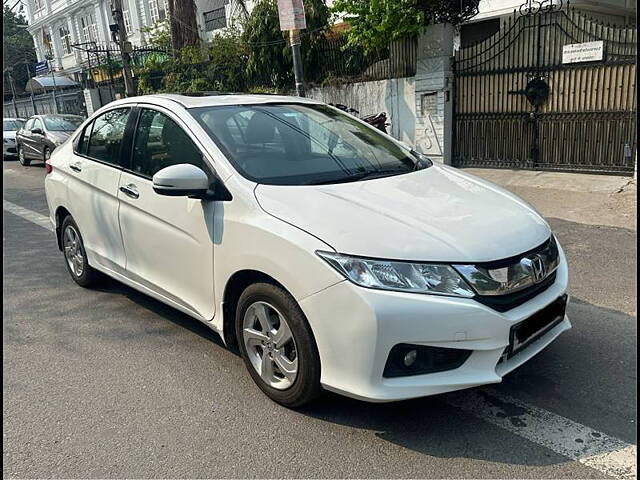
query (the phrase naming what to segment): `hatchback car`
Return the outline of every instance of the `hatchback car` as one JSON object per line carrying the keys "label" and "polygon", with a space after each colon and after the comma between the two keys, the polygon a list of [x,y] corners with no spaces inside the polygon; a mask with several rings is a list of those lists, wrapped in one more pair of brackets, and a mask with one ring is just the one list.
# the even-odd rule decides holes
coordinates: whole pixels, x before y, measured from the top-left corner
{"label": "hatchback car", "polygon": [[369,401],[393,401],[500,382],[503,376],[535,355],[571,326],[566,314],[567,262],[546,221],[528,204],[503,189],[451,167],[439,165],[355,117],[317,101],[292,97],[237,95],[211,96],[153,95],[116,101],[98,111],[47,161],[46,194],[52,223],[69,273],[79,285],[89,287],[104,273],[201,321],[220,334],[228,346],[237,346],[255,383],[272,399],[288,406],[301,406],[326,389]]}
{"label": "hatchback car", "polygon": [[19,161],[24,166],[29,166],[32,160],[46,161],[55,149],[67,140],[67,139],[83,121],[82,116],[72,115],[60,115],[47,114],[43,115],[36,115],[30,118],[22,128],[17,133],[16,138]]}
{"label": "hatchback car", "polygon": [[24,120],[19,118],[3,118],[3,157],[11,157],[17,155],[16,144],[16,133],[24,125]]}

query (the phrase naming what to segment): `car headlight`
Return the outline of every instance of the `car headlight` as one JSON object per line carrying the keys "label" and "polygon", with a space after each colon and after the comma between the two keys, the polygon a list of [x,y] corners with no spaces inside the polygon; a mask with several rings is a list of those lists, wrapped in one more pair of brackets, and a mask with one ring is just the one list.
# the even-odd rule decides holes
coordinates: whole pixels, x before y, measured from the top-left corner
{"label": "car headlight", "polygon": [[386,290],[466,297],[474,297],[474,292],[461,276],[451,266],[442,264],[417,263],[364,258],[322,251],[315,252],[340,273],[355,284],[363,287]]}

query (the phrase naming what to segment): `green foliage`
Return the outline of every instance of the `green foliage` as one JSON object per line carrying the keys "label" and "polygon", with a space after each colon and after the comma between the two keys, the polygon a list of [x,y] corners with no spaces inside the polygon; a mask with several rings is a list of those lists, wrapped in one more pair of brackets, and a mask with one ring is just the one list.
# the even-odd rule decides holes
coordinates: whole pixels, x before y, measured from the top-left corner
{"label": "green foliage", "polygon": [[446,22],[458,24],[474,16],[477,12],[479,0],[336,0],[332,8],[334,13],[346,14],[346,19],[351,25],[348,35],[350,44],[362,46],[367,52],[383,49],[393,40],[415,36],[422,32],[425,26],[436,23]]}
{"label": "green foliage", "polygon": [[[286,33],[280,31],[277,4],[276,0],[259,0],[244,24],[244,33],[241,39],[246,43],[248,51],[247,73],[252,83],[272,86],[278,89],[289,87],[293,84],[293,72],[291,51]],[[305,80],[316,80],[320,75],[322,63],[321,43],[323,39],[322,31],[327,28],[330,16],[325,0],[306,0],[305,9],[307,28],[302,35],[302,57]]]}
{"label": "green foliage", "polygon": [[215,90],[219,91],[236,92],[246,91],[247,85],[245,69],[248,57],[247,45],[242,42],[240,32],[236,28],[232,28],[227,31],[214,37],[208,48],[209,61],[207,69],[207,75],[211,78],[215,79]]}
{"label": "green foliage", "polygon": [[171,51],[171,40],[169,28],[169,22],[166,18],[164,21],[157,22],[153,25],[141,28],[141,32],[145,35],[146,46],[166,51]]}
{"label": "green foliage", "polygon": [[[36,63],[37,59],[32,37],[25,28],[27,24],[26,20],[20,15],[16,15],[8,6],[4,6],[3,11],[3,50],[4,68],[12,68],[11,74],[17,90],[22,91],[28,79],[25,64],[26,61],[30,64]],[[10,87],[6,81],[5,90],[10,91]]]}

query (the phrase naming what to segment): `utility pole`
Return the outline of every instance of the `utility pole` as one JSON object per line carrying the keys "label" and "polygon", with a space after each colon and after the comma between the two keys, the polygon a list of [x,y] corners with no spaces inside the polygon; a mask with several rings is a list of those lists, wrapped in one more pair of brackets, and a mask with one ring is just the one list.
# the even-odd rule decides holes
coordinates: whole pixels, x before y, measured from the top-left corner
{"label": "utility pole", "polygon": [[11,73],[11,67],[10,67],[6,69],[6,71],[8,75],[10,85],[12,92],[12,102],[16,118],[19,118],[19,116],[15,99],[16,94],[13,79]]}
{"label": "utility pole", "polygon": [[277,0],[280,26],[281,31],[289,31],[289,43],[292,50],[294,73],[296,90],[296,94],[301,97],[305,96],[302,60],[301,57],[301,51],[300,30],[306,29],[306,20],[303,2],[302,0]]}
{"label": "utility pole", "polygon": [[295,84],[297,97],[305,97],[305,92],[303,74],[303,70],[301,54],[300,30],[289,30],[289,36],[290,46],[292,50]]}
{"label": "utility pole", "polygon": [[[46,59],[47,65],[47,69],[51,75],[53,84],[53,93],[54,109],[54,113],[57,114],[59,113],[58,106],[58,104],[56,92],[57,89],[55,75],[55,69],[51,68],[50,65],[52,58],[51,56],[47,56]],[[45,91],[46,93],[46,88]]]}
{"label": "utility pole", "polygon": [[[30,86],[30,97],[34,115],[38,114],[33,94],[33,90]],[[24,61],[25,66],[27,75],[27,82],[29,82],[31,78],[31,74],[28,61]]]}
{"label": "utility pole", "polygon": [[122,0],[111,0],[112,13],[117,26],[115,33],[116,40],[120,48],[122,60],[123,68],[122,68],[125,85],[125,92],[126,96],[135,96],[136,93],[131,70],[130,61],[131,43],[126,40],[126,32],[122,7]]}

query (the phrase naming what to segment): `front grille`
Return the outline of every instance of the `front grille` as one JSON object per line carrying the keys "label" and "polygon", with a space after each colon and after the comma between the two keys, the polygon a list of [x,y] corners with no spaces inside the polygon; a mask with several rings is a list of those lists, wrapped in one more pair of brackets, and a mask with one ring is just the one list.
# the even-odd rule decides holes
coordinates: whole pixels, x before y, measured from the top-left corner
{"label": "front grille", "polygon": [[555,271],[540,283],[516,292],[497,296],[488,296],[476,295],[473,299],[499,312],[505,312],[521,305],[525,303],[546,290],[555,283],[556,277]]}
{"label": "front grille", "polygon": [[[523,304],[546,290],[555,283],[557,272],[557,267],[541,281],[522,289],[498,295],[488,295],[478,294],[473,298],[480,303],[500,312],[505,312]],[[488,270],[507,267],[516,264],[526,257],[530,257],[537,254],[543,254],[551,252],[551,258],[555,261],[557,266],[559,252],[554,239],[551,236],[547,241],[536,247],[519,255],[491,262],[477,264],[474,266]]]}

